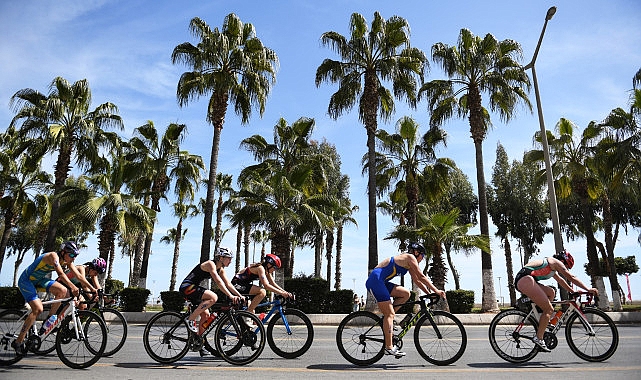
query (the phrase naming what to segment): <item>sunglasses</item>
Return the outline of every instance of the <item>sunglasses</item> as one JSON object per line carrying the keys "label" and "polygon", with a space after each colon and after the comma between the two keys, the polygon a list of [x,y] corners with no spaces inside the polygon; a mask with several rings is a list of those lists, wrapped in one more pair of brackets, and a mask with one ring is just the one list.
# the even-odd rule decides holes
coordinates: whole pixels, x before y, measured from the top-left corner
{"label": "sunglasses", "polygon": [[65,251],[69,256],[71,258],[75,258],[79,255],[78,254],[77,252]]}

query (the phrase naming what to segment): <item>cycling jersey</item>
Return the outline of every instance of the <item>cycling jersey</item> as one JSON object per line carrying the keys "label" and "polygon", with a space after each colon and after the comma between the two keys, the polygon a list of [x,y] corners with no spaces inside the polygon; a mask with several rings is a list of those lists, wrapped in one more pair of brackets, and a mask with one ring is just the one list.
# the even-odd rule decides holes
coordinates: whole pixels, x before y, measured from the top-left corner
{"label": "cycling jersey", "polygon": [[47,276],[50,273],[55,270],[55,266],[42,261],[46,253],[40,256],[21,273],[18,283],[18,286],[26,302],[30,302],[38,298],[37,291],[48,291],[50,287],[54,282],[51,278]]}
{"label": "cycling jersey", "polygon": [[210,277],[210,273],[201,269],[201,264],[197,264],[192,270],[186,277],[181,284],[179,288],[179,292],[186,298],[196,304],[199,304],[206,289],[198,284]]}
{"label": "cycling jersey", "polygon": [[366,282],[366,289],[372,293],[378,302],[389,301],[391,300],[390,293],[396,285],[396,284],[390,282],[391,279],[396,276],[402,276],[407,273],[408,269],[401,266],[395,263],[394,257],[391,257],[389,263],[384,267],[376,267],[371,273]]}
{"label": "cycling jersey", "polygon": [[251,272],[251,267],[247,267],[242,271],[238,273],[234,276],[232,280],[232,284],[236,285],[237,284],[247,284],[259,279],[258,275]]}
{"label": "cycling jersey", "polygon": [[[81,285],[80,280],[75,276],[74,272],[69,269],[65,270],[65,272],[66,275],[69,279],[74,285],[79,286]],[[87,276],[85,276],[88,282],[90,278]],[[61,278],[58,278],[58,282],[61,282],[60,279]],[[80,266],[76,266],[77,269]],[[86,269],[87,271],[89,270],[87,269]]]}
{"label": "cycling jersey", "polygon": [[541,265],[532,267],[528,266],[523,267],[517,274],[515,277],[514,283],[518,291],[518,283],[520,279],[524,277],[529,275],[533,277],[536,282],[549,279],[556,275],[556,271],[552,270],[548,263],[548,259],[544,258]]}

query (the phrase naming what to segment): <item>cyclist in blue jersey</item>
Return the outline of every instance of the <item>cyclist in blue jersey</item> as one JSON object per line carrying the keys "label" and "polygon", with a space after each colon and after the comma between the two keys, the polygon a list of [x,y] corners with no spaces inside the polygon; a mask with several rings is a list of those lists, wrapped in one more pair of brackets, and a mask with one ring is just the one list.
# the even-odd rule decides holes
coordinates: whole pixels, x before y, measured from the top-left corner
{"label": "cyclist in blue jersey", "polygon": [[[366,288],[375,298],[379,308],[383,314],[383,328],[385,344],[385,353],[399,358],[406,355],[392,343],[393,325],[395,314],[398,309],[397,305],[401,305],[409,300],[410,290],[390,282],[393,277],[405,275],[409,271],[413,282],[426,294],[433,292],[437,293],[440,297],[445,298],[445,292],[436,288],[428,278],[421,271],[419,264],[425,257],[425,248],[421,244],[414,242],[409,242],[407,253],[403,253],[386,259],[379,263],[371,272],[366,282]],[[393,304],[391,298],[395,299]]]}
{"label": "cyclist in blue jersey", "polygon": [[576,277],[567,270],[572,268],[574,264],[574,260],[572,256],[568,251],[564,250],[551,257],[540,259],[531,260],[519,271],[515,277],[514,282],[515,288],[528,297],[538,306],[542,309],[537,331],[537,335],[532,341],[544,352],[551,352],[543,339],[545,331],[554,311],[554,309],[550,301],[555,299],[556,292],[554,288],[540,284],[539,281],[554,278],[560,286],[571,292],[572,288],[565,279],[585,290],[598,296],[598,290],[594,288],[589,288]]}
{"label": "cyclist in blue jersey", "polygon": [[218,297],[214,292],[201,286],[200,283],[207,279],[212,278],[219,289],[231,299],[235,303],[244,301],[244,297],[236,290],[227,277],[225,273],[224,268],[230,265],[233,256],[231,251],[227,248],[219,247],[214,256],[214,260],[208,260],[200,264],[196,265],[183,281],[179,287],[179,292],[194,305],[198,305],[195,309],[188,317],[187,321],[189,329],[195,333],[202,333],[202,329],[199,330],[199,323],[196,319],[201,316],[200,321],[205,321],[209,316],[208,309],[217,301]]}
{"label": "cyclist in blue jersey", "polygon": [[[59,252],[49,252],[41,255],[21,273],[18,283],[18,287],[24,298],[31,308],[31,312],[26,319],[18,336],[11,345],[19,355],[25,355],[27,350],[24,344],[24,339],[28,331],[35,322],[37,317],[43,312],[43,307],[42,302],[38,297],[37,291],[46,291],[51,293],[57,298],[63,298],[67,293],[67,288],[63,283],[68,286],[72,294],[77,296],[79,293],[79,288],[68,278],[63,269],[63,266],[68,266],[72,271],[76,271],[75,267],[73,263],[79,252],[78,248],[75,242],[67,241],[61,245]],[[54,271],[57,273],[62,282],[58,282],[51,279],[48,274]]]}

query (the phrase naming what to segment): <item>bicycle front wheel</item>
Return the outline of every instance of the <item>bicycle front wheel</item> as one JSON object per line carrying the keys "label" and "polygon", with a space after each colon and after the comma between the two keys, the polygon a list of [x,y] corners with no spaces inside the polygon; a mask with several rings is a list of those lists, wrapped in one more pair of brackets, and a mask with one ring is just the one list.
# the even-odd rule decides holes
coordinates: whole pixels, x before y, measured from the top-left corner
{"label": "bicycle front wheel", "polygon": [[[89,367],[97,362],[100,358],[105,348],[107,340],[107,335],[104,323],[98,315],[90,311],[82,310],[77,312],[77,318],[68,317],[63,320],[56,335],[56,349],[58,356],[63,363],[71,368],[80,369]],[[78,320],[82,324],[79,326],[74,326]]]}
{"label": "bicycle front wheel", "polygon": [[244,365],[252,362],[259,357],[263,350],[265,345],[265,330],[261,321],[255,314],[245,311],[237,311],[232,313],[224,315],[216,327],[214,332],[216,349],[222,358],[230,364],[239,365]]}
{"label": "bicycle front wheel", "polygon": [[375,314],[368,311],[359,311],[348,314],[339,324],[336,334],[336,342],[340,353],[345,359],[354,364],[361,366],[367,366],[375,363],[383,357],[385,345],[381,318]]}
{"label": "bicycle front wheel", "polygon": [[11,343],[17,338],[22,328],[24,321],[22,318],[23,312],[16,310],[6,310],[0,313],[0,366],[7,366],[15,363],[22,359],[23,355],[18,355],[15,350],[11,347]]}
{"label": "bicycle front wheel", "polygon": [[184,316],[176,312],[167,311],[159,313],[150,319],[146,325],[143,334],[143,342],[145,350],[152,359],[160,363],[172,363],[184,357],[187,353],[189,349],[189,337],[190,331],[184,319]]}
{"label": "bicycle front wheel", "polygon": [[509,309],[501,312],[494,317],[489,327],[489,338],[492,349],[496,352],[498,356],[507,361],[514,363],[523,363],[529,361],[537,355],[538,351],[536,345],[532,342],[532,338],[536,336],[538,322],[531,318],[526,319],[528,314],[515,309]]}
{"label": "bicycle front wheel", "polygon": [[270,347],[274,353],[283,358],[290,359],[298,357],[304,354],[310,347],[313,341],[314,335],[314,331],[312,323],[308,316],[300,310],[294,309],[283,309],[283,316],[279,313],[271,318],[267,326],[267,340]]}
{"label": "bicycle front wheel", "polygon": [[609,358],[613,355],[617,348],[619,340],[618,331],[612,319],[604,312],[600,310],[591,308],[587,308],[582,310],[585,317],[585,322],[576,311],[569,319],[566,326],[565,333],[567,342],[570,348],[577,356],[586,361],[595,362],[603,361]]}
{"label": "bicycle front wheel", "polygon": [[128,328],[127,323],[123,315],[118,310],[110,308],[104,308],[100,314],[102,317],[107,330],[107,345],[102,356],[111,356],[118,352],[124,346],[127,336]]}
{"label": "bicycle front wheel", "polygon": [[467,342],[467,336],[463,324],[453,315],[444,311],[437,310],[432,312],[433,320],[433,324],[428,315],[424,316],[419,320],[414,328],[414,339],[415,345],[420,355],[429,362],[436,365],[448,365],[453,363],[459,359],[463,354],[466,348]]}

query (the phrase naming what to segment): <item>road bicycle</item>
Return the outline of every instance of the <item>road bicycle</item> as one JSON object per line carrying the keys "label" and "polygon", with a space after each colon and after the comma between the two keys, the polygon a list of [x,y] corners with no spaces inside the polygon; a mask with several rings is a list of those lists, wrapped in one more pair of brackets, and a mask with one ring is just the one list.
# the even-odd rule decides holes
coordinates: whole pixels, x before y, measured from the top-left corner
{"label": "road bicycle", "polygon": [[151,358],[160,363],[171,363],[183,358],[189,350],[198,351],[204,348],[217,354],[230,364],[241,365],[250,363],[260,356],[265,346],[265,330],[259,318],[252,313],[242,310],[237,310],[240,306],[229,303],[225,305],[217,304],[212,309],[218,312],[218,316],[205,329],[201,334],[194,333],[188,327],[186,320],[197,305],[192,305],[188,300],[188,307],[186,312],[164,311],[152,317],[145,327],[143,334],[143,342],[146,351]]}
{"label": "road bicycle", "polygon": [[[42,305],[50,305],[54,303],[60,303],[55,324],[52,328],[48,329],[42,336],[38,335],[36,328],[36,323],[30,328],[25,339],[25,344],[28,351],[35,353],[40,353],[41,343],[50,336],[55,336],[55,349],[60,360],[69,367],[76,369],[86,368],[96,363],[102,355],[106,347],[107,335],[105,324],[101,317],[93,312],[85,310],[79,310],[76,305],[77,297],[71,297],[44,301]],[[0,365],[4,366],[13,364],[21,360],[25,356],[18,354],[10,345],[17,337],[31,311],[27,304],[23,309],[9,309],[0,313]],[[88,293],[80,291],[85,297]]]}
{"label": "road bicycle", "polygon": [[[429,308],[440,299],[439,295],[434,293],[422,296],[416,301],[411,301],[397,306],[407,306],[420,305],[420,310],[404,325],[399,333],[393,335],[393,344],[401,350],[403,343],[402,338],[414,327],[414,343],[419,354],[430,363],[437,365],[449,365],[458,360],[464,352],[467,344],[467,337],[466,332],[460,320],[450,313],[440,310],[433,310]],[[383,357],[385,348],[382,317],[369,311],[358,311],[349,314],[340,322],[336,335],[336,340],[339,351],[345,359],[354,364],[361,366],[372,365]]]}
{"label": "road bicycle", "polygon": [[[572,351],[583,360],[594,362],[603,361],[611,357],[617,349],[619,339],[617,327],[608,315],[593,305],[593,296],[587,292],[578,292],[569,294],[570,300],[552,301],[552,305],[564,305],[568,307],[559,318],[555,325],[549,324],[544,336],[544,340],[548,349],[555,349],[558,344],[557,334],[564,324],[566,342]],[[489,338],[492,349],[504,360],[514,363],[523,363],[529,361],[537,355],[539,350],[532,340],[536,335],[541,311],[528,297],[522,297],[517,303],[517,307],[502,311],[494,317],[489,327]],[[585,294],[586,301],[581,300]]]}
{"label": "road bicycle", "polygon": [[[256,306],[257,310],[265,307],[269,307],[268,311],[259,315],[262,324],[266,325],[267,341],[273,352],[279,356],[288,359],[296,358],[304,354],[311,347],[314,336],[314,331],[312,322],[306,314],[300,310],[287,307],[288,300],[281,296],[276,296],[273,301],[266,301]],[[227,332],[227,326],[221,329]],[[216,355],[219,352],[213,351],[212,354]]]}
{"label": "road bicycle", "polygon": [[[92,311],[101,317],[105,323],[107,334],[107,341],[105,349],[102,355],[104,357],[112,356],[118,352],[124,345],[127,337],[128,327],[125,317],[121,312],[114,308],[105,306],[105,302],[104,297],[115,297],[115,294],[106,294],[99,290],[98,293],[98,302],[86,301],[82,301],[82,303],[88,305],[87,310]],[[55,348],[55,334],[49,334],[42,339],[39,348],[33,352],[40,355],[50,354]],[[94,294],[90,292],[87,294]]]}

